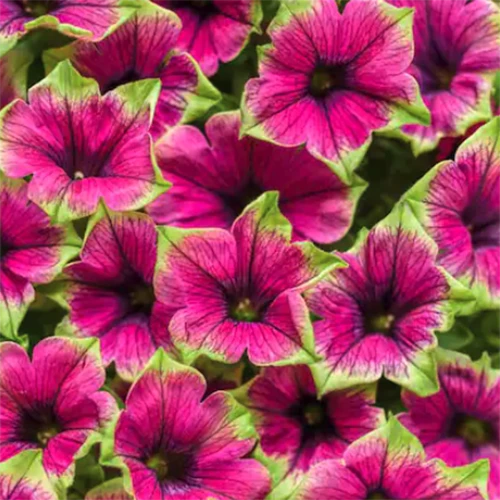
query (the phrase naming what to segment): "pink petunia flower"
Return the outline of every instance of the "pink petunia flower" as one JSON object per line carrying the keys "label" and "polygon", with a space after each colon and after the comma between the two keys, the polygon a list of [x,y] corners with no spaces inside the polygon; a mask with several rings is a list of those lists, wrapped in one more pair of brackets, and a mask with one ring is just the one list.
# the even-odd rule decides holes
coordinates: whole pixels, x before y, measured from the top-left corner
{"label": "pink petunia flower", "polygon": [[118,24],[133,12],[131,2],[120,0],[72,0],[1,0],[0,5],[0,56],[12,48],[21,37],[27,33],[36,29],[54,29],[66,36],[96,41],[103,38]]}
{"label": "pink petunia flower", "polygon": [[28,187],[28,197],[51,215],[54,220],[66,220],[79,218],[93,214],[101,197],[112,210],[137,210],[151,201],[168,187],[157,169],[152,154],[149,130],[160,84],[151,79],[122,86],[101,98],[96,81],[82,78],[67,61],[63,61],[49,76],[29,91],[29,104],[18,99],[0,112],[0,161],[5,174],[10,177],[22,177],[33,174]]}
{"label": "pink petunia flower", "polygon": [[69,314],[58,327],[58,333],[80,337],[99,337],[104,365],[114,362],[118,375],[126,381],[133,381],[159,346],[172,348],[168,327],[169,320],[172,314],[169,304],[159,302],[153,284],[153,277],[157,256],[157,233],[153,222],[146,214],[132,213],[113,213],[102,206],[90,222],[81,255],[81,260],[70,264],[64,270],[64,284],[54,298],[69,309]]}
{"label": "pink petunia flower", "polygon": [[91,445],[100,439],[100,433],[117,411],[116,402],[109,393],[99,391],[105,380],[105,372],[100,360],[99,347],[97,339],[74,340],[66,338],[51,337],[43,340],[34,347],[32,362],[22,347],[11,342],[0,343],[0,400],[2,411],[0,415],[0,462],[29,449],[43,449],[43,467],[48,475],[69,484],[73,476],[75,459],[86,454]]}
{"label": "pink petunia flower", "polygon": [[435,167],[406,194],[406,199],[427,231],[439,246],[438,263],[475,293],[478,308],[492,308],[500,304],[500,117],[496,117],[489,123],[483,126],[460,146],[455,156],[455,160],[442,162]]}
{"label": "pink petunia flower", "polygon": [[[309,367],[305,365],[284,367],[268,367],[246,386],[233,393],[249,409],[253,417],[255,426],[260,438],[260,447],[255,455],[272,471],[274,480],[278,481],[285,477],[293,476],[296,481],[313,465],[326,459],[341,458],[349,444],[382,424],[385,420],[383,409],[374,407],[376,388],[375,384],[356,387],[352,389],[329,392],[319,399]],[[290,489],[290,481],[286,486]]]}
{"label": "pink petunia flower", "polygon": [[350,0],[341,14],[335,0],[313,0],[297,2],[283,2],[268,31],[272,41],[260,54],[259,78],[252,79],[246,84],[243,107],[243,133],[288,146],[306,144],[307,150],[352,169],[361,161],[373,131],[397,127],[404,123],[424,123],[428,121],[428,113],[420,98],[417,82],[407,72],[413,56],[413,44],[411,34],[412,9],[395,9],[381,0]]}
{"label": "pink petunia flower", "polygon": [[351,251],[338,255],[349,264],[347,268],[335,270],[308,293],[307,299],[311,312],[320,317],[314,324],[315,335],[318,351],[326,359],[311,368],[321,394],[327,391],[377,380],[382,376],[423,395],[438,391],[435,362],[432,353],[437,344],[433,331],[449,329],[454,312],[461,306],[473,304],[473,297],[468,291],[436,265],[437,250],[408,209],[399,206],[396,211],[365,235]]}
{"label": "pink petunia flower", "polygon": [[260,365],[275,363],[309,363],[315,360],[313,334],[308,311],[300,292],[311,286],[321,275],[340,262],[336,257],[318,250],[310,243],[290,243],[291,227],[277,208],[277,193],[268,192],[252,203],[234,223],[230,231],[219,229],[179,229],[171,227],[160,227],[159,258],[154,283],[158,299],[166,304],[179,304],[170,324],[170,332],[174,343],[188,363],[202,354],[213,359],[228,363],[236,363],[247,349],[250,362]]}
{"label": "pink petunia flower", "polygon": [[97,43],[78,41],[69,46],[51,51],[45,54],[46,64],[49,68],[62,58],[69,57],[74,66],[82,75],[96,80],[103,94],[124,84],[149,78],[160,78],[161,88],[151,130],[153,137],[159,137],[166,129],[180,122],[189,121],[200,116],[220,98],[220,94],[205,77],[190,54],[174,50],[181,28],[180,21],[173,13],[148,2],[109,36]]}
{"label": "pink petunia flower", "polygon": [[241,52],[248,42],[252,32],[260,32],[260,25],[262,18],[260,0],[152,0],[157,4],[175,12],[180,17],[182,24],[182,30],[177,44],[180,49],[189,52],[198,62],[204,73],[210,76],[216,73],[220,62],[230,62]]}
{"label": "pink petunia flower", "polygon": [[280,210],[292,224],[294,239],[309,239],[323,244],[338,240],[345,235],[350,226],[357,201],[366,184],[356,176],[351,182],[344,181],[329,165],[315,158],[303,149],[285,148],[246,137],[240,140],[238,136],[240,125],[239,111],[214,115],[208,120],[205,127],[207,138],[197,129],[191,126],[177,127],[155,144],[158,162],[166,179],[173,183],[173,188],[146,207],[148,212],[158,224],[171,225],[181,227],[219,227],[229,229],[246,205],[266,191],[276,190],[280,193],[279,202]]}
{"label": "pink petunia flower", "polygon": [[313,467],[297,490],[290,496],[290,500],[358,500],[397,499],[420,500],[430,499],[437,500],[485,500],[488,465],[484,460],[464,467],[450,468],[436,460],[426,461],[424,451],[419,441],[394,418],[390,418],[386,425],[361,438],[349,446],[344,455],[343,460],[326,460]]}
{"label": "pink petunia flower", "polygon": [[0,500],[57,500],[57,495],[49,481],[42,464],[42,453],[38,450],[27,450],[18,454],[6,461],[0,463]]}
{"label": "pink petunia flower", "polygon": [[202,401],[206,388],[203,376],[192,368],[178,364],[167,357],[163,350],[159,349],[131,390],[126,401],[126,407],[119,417],[114,433],[114,441],[105,442],[105,452],[110,465],[122,467],[125,477],[125,486],[137,500],[161,499],[166,500],[224,500],[230,498],[236,500],[262,500],[269,491],[270,481],[266,468],[255,460],[246,457],[254,446],[256,438],[255,431],[249,421],[249,413],[229,394],[222,391],[214,393]]}
{"label": "pink petunia flower", "polygon": [[418,153],[432,149],[436,146],[440,138],[447,136],[459,136],[465,133],[468,127],[491,117],[490,98],[494,73],[500,69],[500,10],[491,0],[426,0],[387,0],[398,7],[411,7],[415,9],[415,18],[413,26],[415,45],[415,56],[410,71],[419,83],[424,101],[431,113],[431,125],[407,125],[402,128],[403,134],[411,141],[414,152]]}
{"label": "pink petunia flower", "polygon": [[482,359],[473,363],[466,355],[438,349],[438,373],[441,391],[431,396],[422,398],[408,391],[403,391],[402,396],[403,401],[409,412],[399,415],[400,421],[421,440],[428,458],[441,458],[448,466],[459,466],[468,464],[482,458],[489,459],[490,469],[488,488],[490,500],[500,499],[500,424],[498,416],[500,412],[500,372],[490,368],[490,360],[485,354]]}
{"label": "pink petunia flower", "polygon": [[28,185],[23,179],[15,180],[5,178],[0,172],[0,332],[3,336],[13,340],[17,338],[17,331],[28,307],[35,295],[33,284],[46,283],[52,280],[62,269],[65,263],[77,254],[81,245],[81,241],[71,227],[51,225],[49,217],[38,207],[29,201],[27,195]]}

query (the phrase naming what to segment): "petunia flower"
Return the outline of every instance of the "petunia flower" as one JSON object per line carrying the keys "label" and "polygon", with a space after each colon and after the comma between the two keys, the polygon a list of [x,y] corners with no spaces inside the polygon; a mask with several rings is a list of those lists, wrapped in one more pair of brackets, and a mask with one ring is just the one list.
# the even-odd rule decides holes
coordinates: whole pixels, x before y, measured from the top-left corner
{"label": "petunia flower", "polygon": [[385,420],[383,409],[374,407],[376,388],[375,384],[355,387],[351,389],[329,392],[319,399],[310,369],[307,365],[280,367],[268,367],[245,386],[232,394],[251,411],[256,429],[260,437],[260,444],[255,456],[269,467],[275,481],[292,476],[295,481],[314,464],[330,458],[341,458],[349,444],[382,424]]}
{"label": "petunia flower", "polygon": [[123,482],[122,478],[114,478],[96,486],[86,493],[85,500],[133,500],[133,497],[126,492]]}
{"label": "petunia flower", "polygon": [[294,239],[309,239],[323,244],[341,239],[350,227],[356,204],[366,185],[361,179],[354,177],[352,181],[346,181],[333,171],[332,166],[315,158],[303,149],[285,148],[247,137],[239,140],[240,119],[239,112],[228,112],[212,116],[205,125],[207,139],[197,128],[190,126],[177,127],[160,139],[155,145],[158,162],[165,178],[173,183],[173,188],[146,207],[148,212],[158,224],[171,225],[181,227],[219,227],[228,229],[248,204],[266,191],[276,190],[280,192],[279,203],[280,210],[292,224]]}
{"label": "petunia flower", "polygon": [[69,313],[56,330],[60,333],[78,337],[99,337],[104,365],[114,362],[118,375],[126,381],[133,381],[159,346],[172,348],[167,325],[171,316],[169,305],[159,302],[153,283],[153,277],[157,255],[157,232],[153,222],[146,214],[132,213],[114,213],[102,206],[89,223],[80,261],[69,264],[64,270],[65,281],[52,297],[69,309]]}
{"label": "petunia flower", "polygon": [[398,127],[404,123],[427,123],[428,113],[420,97],[417,83],[407,72],[413,56],[413,45],[411,33],[412,9],[395,9],[381,0],[349,0],[342,14],[338,11],[337,2],[331,0],[283,1],[268,30],[273,44],[264,47],[260,54],[259,77],[250,80],[246,85],[243,106],[243,133],[288,146],[305,144],[309,151],[352,169],[361,161],[373,131]]}
{"label": "petunia flower", "polygon": [[438,263],[475,293],[479,308],[494,308],[500,304],[500,117],[496,117],[490,122],[482,127],[459,147],[455,156],[455,161],[446,161],[438,164],[405,195],[408,202],[427,231],[439,246]]}
{"label": "petunia flower", "polygon": [[270,483],[267,469],[256,460],[245,458],[251,451],[257,438],[248,413],[229,393],[218,391],[202,401],[206,388],[203,377],[195,369],[175,363],[160,348],[150,361],[140,378],[135,382],[127,398],[125,410],[121,412],[114,431],[114,440],[106,440],[103,452],[104,463],[123,468],[125,487],[137,500],[161,499],[166,500],[256,500],[263,499],[269,490]]}
{"label": "petunia flower", "polygon": [[420,500],[430,499],[437,500],[486,500],[486,482],[488,471],[488,465],[485,459],[465,467],[448,468],[441,461],[433,460],[427,461],[421,443],[392,416],[386,425],[361,438],[349,446],[342,460],[326,460],[313,467],[297,490],[290,496],[290,500],[354,500],[397,499]]}
{"label": "petunia flower", "polygon": [[236,58],[246,45],[252,32],[260,32],[260,24],[262,20],[262,13],[260,0],[152,0],[157,4],[175,12],[180,18],[182,22],[182,30],[177,45],[180,49],[191,53],[198,62],[205,75],[212,76],[217,72],[220,62],[228,62]]}
{"label": "petunia flower", "polygon": [[374,381],[383,375],[388,379],[423,395],[438,391],[435,362],[432,352],[437,344],[434,330],[447,330],[451,325],[454,312],[468,312],[473,303],[471,293],[436,265],[437,248],[424,232],[408,208],[399,204],[392,213],[368,233],[362,233],[360,239],[353,249],[339,255],[349,266],[344,269],[337,269],[320,282],[306,297],[312,313],[321,318],[313,324],[318,351],[325,359],[312,367],[315,380],[321,393],[331,390]]}
{"label": "petunia flower", "polygon": [[441,391],[431,396],[423,398],[404,390],[401,397],[409,412],[399,415],[400,421],[421,440],[428,458],[441,458],[448,466],[459,466],[468,464],[482,458],[490,459],[490,471],[488,487],[490,500],[500,499],[500,423],[498,417],[500,413],[500,371],[491,369],[489,357],[485,354],[479,361],[473,362],[466,355],[438,349],[438,373]]}
{"label": "petunia flower", "polygon": [[36,29],[52,29],[70,37],[96,41],[103,38],[117,25],[133,12],[136,3],[131,0],[82,0],[3,0],[0,4],[0,56],[12,48],[23,35]]}
{"label": "petunia flower", "polygon": [[15,456],[4,462],[0,463],[0,500],[57,500],[57,496],[46,474],[42,465],[42,456],[40,451],[34,450],[27,450]]}
{"label": "petunia flower", "polygon": [[71,227],[67,227],[51,225],[49,218],[41,209],[29,201],[27,196],[28,184],[23,180],[6,179],[0,172],[0,334],[12,340],[16,339],[19,326],[29,305],[33,300],[35,294],[33,284],[49,282],[60,272],[66,262],[77,254],[81,245],[81,241]]}
{"label": "petunia flower", "polygon": [[308,288],[325,272],[339,263],[339,259],[317,249],[310,243],[290,244],[291,226],[277,209],[277,192],[268,192],[251,204],[235,222],[230,231],[219,229],[182,229],[160,226],[159,257],[154,283],[158,299],[166,304],[181,304],[171,320],[169,329],[174,343],[187,363],[203,354],[213,359],[227,363],[236,363],[247,349],[249,361],[258,365],[296,363],[309,363],[315,360],[313,334],[308,311],[300,292]]}
{"label": "petunia flower", "polygon": [[40,206],[56,220],[66,220],[80,218],[95,212],[100,198],[113,210],[136,210],[151,201],[168,187],[157,168],[151,149],[151,138],[148,133],[160,84],[152,79],[121,86],[101,98],[96,81],[81,77],[68,61],[63,61],[49,76],[29,91],[29,104],[18,99],[0,112],[0,164],[8,177],[24,177],[33,173],[28,189],[28,197]]}
{"label": "petunia flower", "polygon": [[105,373],[100,358],[98,341],[94,339],[76,340],[52,336],[41,341],[34,347],[32,361],[22,347],[12,342],[0,343],[0,400],[2,411],[0,415],[0,462],[29,449],[43,449],[43,466],[47,474],[67,486],[72,479],[75,459],[85,455],[93,444],[100,439],[100,433],[117,411],[116,402],[109,393],[99,391],[105,380]]}
{"label": "petunia flower", "polygon": [[103,94],[124,84],[148,78],[160,78],[161,88],[151,130],[153,136],[158,137],[169,127],[181,122],[187,122],[201,115],[220,98],[220,94],[205,77],[190,54],[173,50],[181,29],[180,21],[175,14],[148,2],[107,38],[97,43],[78,41],[71,45],[47,52],[44,57],[49,70],[60,58],[68,57],[76,68],[82,75],[96,80]]}
{"label": "petunia flower", "polygon": [[419,0],[387,0],[398,7],[410,7],[416,9],[413,30],[415,45],[415,55],[410,71],[419,83],[423,99],[431,114],[431,125],[407,125],[402,128],[402,133],[411,141],[413,150],[417,154],[434,148],[443,136],[460,136],[475,123],[491,118],[490,99],[494,73],[500,69],[500,12],[497,6],[489,0],[429,0],[424,2]]}

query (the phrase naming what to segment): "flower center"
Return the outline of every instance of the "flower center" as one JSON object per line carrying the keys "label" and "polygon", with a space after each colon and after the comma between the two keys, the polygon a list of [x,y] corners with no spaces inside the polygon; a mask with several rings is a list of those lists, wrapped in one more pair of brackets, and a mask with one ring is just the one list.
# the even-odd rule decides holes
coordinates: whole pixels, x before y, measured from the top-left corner
{"label": "flower center", "polygon": [[330,66],[320,65],[312,72],[309,88],[311,95],[315,97],[324,97],[331,93],[333,90],[345,88],[346,76],[345,68],[342,66]]}
{"label": "flower center", "polygon": [[466,211],[463,215],[462,219],[464,224],[467,228],[471,236],[471,242],[474,249],[477,249],[500,246],[500,218],[498,214],[493,214],[490,216],[486,216],[483,214],[470,214]]}
{"label": "flower center", "polygon": [[434,69],[433,73],[434,79],[434,86],[435,90],[449,90],[454,77],[456,72],[452,68],[445,66],[439,66]]}
{"label": "flower center", "polygon": [[254,306],[249,298],[243,298],[230,307],[230,317],[238,321],[249,322],[255,322],[260,318],[260,314],[257,308]]}
{"label": "flower center", "polygon": [[379,333],[385,335],[390,335],[395,321],[395,316],[391,314],[374,314],[367,317],[365,321],[365,333]]}
{"label": "flower center", "polygon": [[60,431],[57,426],[48,426],[42,428],[38,431],[36,436],[37,440],[41,447],[45,448],[47,445],[49,440],[57,435]]}
{"label": "flower center", "polygon": [[325,411],[321,402],[313,402],[305,405],[303,413],[303,417],[305,421],[308,425],[313,427],[321,425],[325,420]]}
{"label": "flower center", "polygon": [[58,421],[58,420],[52,409],[48,408],[39,408],[23,414],[20,427],[21,439],[28,442],[33,443],[44,449],[50,440],[61,432],[62,428]]}
{"label": "flower center", "polygon": [[155,296],[153,287],[151,285],[144,283],[139,283],[133,287],[129,293],[129,298],[130,304],[132,308],[135,312],[140,312],[149,313],[151,310],[155,301]]}
{"label": "flower center", "polygon": [[154,470],[159,481],[182,481],[186,477],[189,465],[189,459],[185,454],[173,452],[167,452],[159,451],[146,460],[145,464],[149,469]]}
{"label": "flower center", "polygon": [[250,180],[240,192],[233,196],[224,196],[224,201],[227,206],[230,210],[234,218],[238,217],[241,214],[248,204],[257,199],[264,191],[261,187],[251,180]]}
{"label": "flower center", "polygon": [[196,13],[200,18],[204,18],[209,16],[218,12],[219,10],[213,0],[173,0],[173,6],[177,8],[188,8]]}
{"label": "flower center", "polygon": [[21,0],[21,6],[24,11],[28,16],[33,17],[39,17],[49,13],[51,11],[57,6],[57,0]]}
{"label": "flower center", "polygon": [[379,490],[376,490],[369,492],[366,498],[366,500],[389,500],[389,498],[383,491]]}
{"label": "flower center", "polygon": [[451,435],[458,437],[461,437],[472,449],[493,441],[494,435],[493,427],[489,423],[468,415],[459,414],[455,417],[451,427],[452,429]]}
{"label": "flower center", "polygon": [[328,415],[327,404],[325,399],[318,400],[315,396],[309,394],[303,395],[299,401],[288,409],[287,414],[292,418],[297,421],[301,428],[301,440],[302,446],[308,444],[320,443],[332,436],[336,435],[335,428]]}

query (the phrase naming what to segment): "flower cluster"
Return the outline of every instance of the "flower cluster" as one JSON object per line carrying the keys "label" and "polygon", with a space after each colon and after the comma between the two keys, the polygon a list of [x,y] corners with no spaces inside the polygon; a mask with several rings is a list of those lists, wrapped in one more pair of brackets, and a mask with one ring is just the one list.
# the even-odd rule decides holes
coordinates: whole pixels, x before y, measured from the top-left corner
{"label": "flower cluster", "polygon": [[372,499],[500,500],[500,115],[500,9],[490,0],[1,0],[0,17],[0,500],[365,500]]}

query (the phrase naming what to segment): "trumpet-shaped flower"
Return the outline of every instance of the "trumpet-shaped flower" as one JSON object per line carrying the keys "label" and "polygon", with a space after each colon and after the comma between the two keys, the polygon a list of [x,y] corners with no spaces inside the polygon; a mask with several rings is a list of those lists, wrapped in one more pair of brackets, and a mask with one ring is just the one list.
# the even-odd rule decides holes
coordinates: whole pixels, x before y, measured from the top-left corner
{"label": "trumpet-shaped flower", "polygon": [[419,83],[424,101],[431,113],[431,125],[407,125],[402,128],[402,133],[411,140],[414,152],[420,152],[433,149],[443,136],[459,136],[465,133],[468,127],[491,117],[490,98],[493,74],[500,69],[500,11],[494,3],[488,0],[443,0],[387,0],[398,7],[410,7],[416,9],[413,29],[415,44],[415,54],[410,72]]}
{"label": "trumpet-shaped flower", "polygon": [[435,362],[432,353],[437,344],[434,331],[447,329],[457,305],[454,299],[460,297],[470,305],[471,294],[436,265],[437,250],[408,209],[401,207],[374,228],[350,252],[338,254],[348,263],[348,268],[336,270],[318,284],[306,297],[312,312],[321,318],[313,324],[319,353],[326,359],[313,367],[315,379],[322,393],[334,389],[377,380],[383,376],[422,395],[438,391]]}
{"label": "trumpet-shaped flower", "polygon": [[124,380],[133,381],[159,346],[171,348],[168,324],[171,316],[169,305],[159,302],[153,284],[153,277],[157,255],[157,232],[152,220],[146,214],[110,212],[102,206],[90,223],[81,253],[81,260],[70,264],[64,269],[65,281],[55,298],[60,299],[69,310],[69,314],[58,327],[59,332],[80,337],[99,337],[104,365],[114,362],[118,375]]}
{"label": "trumpet-shaped flower", "polygon": [[467,356],[449,351],[438,350],[438,373],[440,384],[440,391],[433,395],[422,398],[408,391],[403,391],[402,399],[409,412],[399,415],[400,421],[420,439],[429,458],[441,458],[447,465],[454,466],[466,465],[482,458],[490,459],[490,473],[488,486],[489,498],[495,500],[500,498],[500,449],[499,445],[500,427],[498,416],[500,412],[500,371],[491,369],[489,359],[485,354],[481,360],[473,363]]}
{"label": "trumpet-shaped flower", "polygon": [[97,209],[101,197],[111,209],[120,210],[138,209],[151,201],[167,187],[155,165],[151,150],[151,138],[148,133],[160,84],[151,80],[137,82],[118,88],[101,98],[96,81],[81,77],[68,62],[64,61],[45,79],[29,90],[29,104],[19,99],[3,109],[0,115],[0,164],[8,177],[23,177],[34,174],[28,186],[28,197],[57,220],[75,219],[90,215]]}
{"label": "trumpet-shaped flower", "polygon": [[338,10],[337,2],[329,0],[310,0],[306,1],[283,2],[268,31],[273,44],[265,46],[260,55],[259,76],[246,84],[243,111],[243,133],[288,146],[305,144],[308,150],[351,169],[359,163],[367,146],[373,131],[396,127],[404,123],[426,123],[428,113],[420,98],[417,82],[407,73],[413,56],[413,45],[411,33],[412,9],[397,9],[380,0],[350,0],[341,14]]}
{"label": "trumpet-shaped flower", "polygon": [[307,288],[325,272],[337,263],[338,259],[317,249],[310,243],[290,243],[291,227],[277,209],[277,193],[269,192],[250,205],[235,222],[230,231],[219,229],[186,230],[169,227],[160,227],[159,260],[154,281],[158,299],[167,304],[177,304],[178,308],[170,323],[170,331],[174,343],[188,362],[202,354],[219,361],[235,364],[247,349],[251,363],[259,364],[311,362],[315,360],[313,334],[308,311],[300,292]]}
{"label": "trumpet-shaped flower", "polygon": [[109,393],[99,391],[105,380],[105,372],[100,360],[98,343],[95,339],[77,340],[53,337],[42,340],[34,347],[32,362],[22,347],[12,342],[0,343],[0,400],[2,411],[0,415],[0,461],[4,461],[26,450],[39,449],[43,451],[43,467],[49,476],[64,480],[71,479],[75,459],[85,454],[92,444],[100,439],[99,434],[117,411],[115,400]]}
{"label": "trumpet-shaped flower", "polygon": [[385,426],[361,438],[349,446],[344,455],[343,460],[326,460],[313,467],[297,490],[290,496],[290,500],[336,500],[397,499],[420,500],[428,499],[439,500],[486,500],[486,482],[488,471],[488,463],[483,460],[464,467],[448,468],[439,460],[426,460],[424,451],[418,439],[397,422],[396,418],[391,418]]}
{"label": "trumpet-shaped flower", "polygon": [[279,192],[279,208],[292,224],[294,239],[308,239],[322,243],[329,243],[342,238],[350,226],[357,200],[364,189],[364,184],[358,177],[352,184],[341,179],[332,169],[330,165],[315,158],[303,149],[285,148],[247,137],[239,140],[240,117],[238,111],[213,115],[205,125],[207,138],[197,129],[191,126],[177,127],[155,144],[158,162],[165,178],[173,183],[173,187],[148,206],[147,210],[157,223],[182,227],[219,227],[228,229],[248,204],[266,191],[275,190]]}
{"label": "trumpet-shaped flower", "polygon": [[309,367],[305,365],[280,367],[267,367],[246,386],[234,393],[243,404],[248,407],[253,417],[256,429],[260,437],[260,446],[258,455],[273,473],[274,479],[278,480],[286,476],[293,476],[296,480],[313,465],[326,459],[341,458],[348,445],[385,422],[383,409],[375,407],[375,384],[329,392],[319,399]]}
{"label": "trumpet-shaped flower", "polygon": [[438,263],[475,293],[479,308],[491,308],[500,304],[500,117],[496,117],[489,123],[481,128],[461,145],[457,151],[454,161],[446,161],[439,164],[433,169],[406,194],[406,198],[426,230],[439,246]]}
{"label": "trumpet-shaped flower", "polygon": [[254,446],[256,437],[248,412],[227,393],[219,390],[202,401],[206,388],[202,375],[192,368],[178,364],[168,358],[163,350],[159,349],[127,396],[126,407],[119,417],[114,433],[114,441],[106,443],[106,453],[115,454],[109,464],[123,468],[125,475],[125,487],[138,500],[162,499],[167,500],[207,500],[211,499],[262,500],[269,491],[270,482],[266,468],[254,459],[246,458]]}
{"label": "trumpet-shaped flower", "polygon": [[177,13],[182,22],[182,30],[177,44],[180,49],[189,52],[199,63],[204,73],[210,76],[216,73],[220,62],[227,62],[233,60],[245,47],[253,30],[258,32],[262,16],[260,0],[152,0],[156,3]]}

